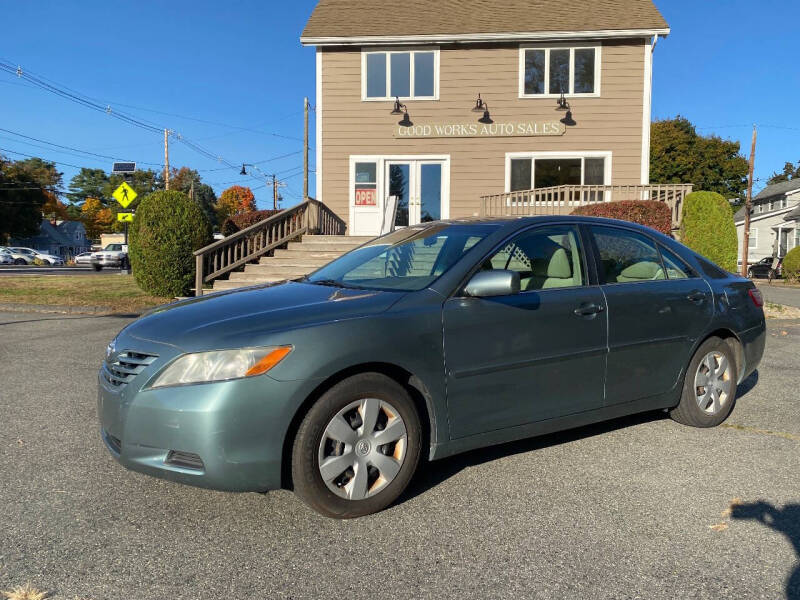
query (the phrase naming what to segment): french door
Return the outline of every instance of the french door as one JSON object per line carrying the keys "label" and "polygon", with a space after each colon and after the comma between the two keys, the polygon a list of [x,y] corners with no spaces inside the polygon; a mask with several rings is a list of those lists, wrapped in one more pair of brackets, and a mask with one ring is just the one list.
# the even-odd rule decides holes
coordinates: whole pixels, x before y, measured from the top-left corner
{"label": "french door", "polygon": [[387,208],[392,206],[391,197],[396,197],[397,201],[394,223],[395,227],[402,227],[442,219],[442,201],[444,194],[444,162],[436,160],[392,160],[385,162],[385,195]]}

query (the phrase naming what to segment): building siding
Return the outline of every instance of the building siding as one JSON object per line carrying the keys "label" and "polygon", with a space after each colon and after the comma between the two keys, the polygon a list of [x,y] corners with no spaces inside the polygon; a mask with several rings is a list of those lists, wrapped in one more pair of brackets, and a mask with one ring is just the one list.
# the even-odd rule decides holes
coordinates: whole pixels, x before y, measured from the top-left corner
{"label": "building siding", "polygon": [[[321,119],[323,175],[321,190],[323,201],[346,221],[349,217],[349,156],[354,155],[450,155],[450,217],[471,216],[479,211],[480,195],[505,191],[505,155],[509,152],[611,151],[612,155],[611,184],[640,184],[642,174],[642,133],[644,102],[645,46],[648,40],[602,41],[600,96],[570,98],[576,126],[568,128],[564,136],[529,137],[395,139],[392,134],[398,117],[389,114],[392,102],[361,101],[361,49],[323,48],[321,64]],[[407,101],[410,118],[415,124],[475,121],[479,115],[469,112],[479,92],[488,104],[495,122],[525,120],[538,121],[558,119],[564,114],[554,111],[556,102],[553,98],[519,98],[519,45],[440,46],[440,74],[439,101]]]}

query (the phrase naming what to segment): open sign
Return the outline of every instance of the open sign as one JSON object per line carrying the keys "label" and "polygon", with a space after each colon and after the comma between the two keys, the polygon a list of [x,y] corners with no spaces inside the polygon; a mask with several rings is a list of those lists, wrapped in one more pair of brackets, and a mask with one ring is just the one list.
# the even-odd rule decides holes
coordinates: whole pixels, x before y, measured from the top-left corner
{"label": "open sign", "polygon": [[355,190],[355,206],[377,206],[377,199],[376,188],[359,188]]}

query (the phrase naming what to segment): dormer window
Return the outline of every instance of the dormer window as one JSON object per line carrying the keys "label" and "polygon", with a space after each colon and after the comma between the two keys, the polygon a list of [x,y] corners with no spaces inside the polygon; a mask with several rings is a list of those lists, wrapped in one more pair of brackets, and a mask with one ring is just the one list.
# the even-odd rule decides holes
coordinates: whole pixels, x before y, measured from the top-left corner
{"label": "dormer window", "polygon": [[557,46],[548,47],[538,46],[522,46],[520,50],[520,74],[519,93],[520,97],[556,97],[562,94],[569,96],[600,96],[600,60],[601,50],[600,46],[577,46],[573,47]]}
{"label": "dormer window", "polygon": [[438,100],[439,68],[439,53],[437,48],[395,51],[366,51],[362,53],[362,100],[392,100],[398,97],[402,99],[427,100]]}

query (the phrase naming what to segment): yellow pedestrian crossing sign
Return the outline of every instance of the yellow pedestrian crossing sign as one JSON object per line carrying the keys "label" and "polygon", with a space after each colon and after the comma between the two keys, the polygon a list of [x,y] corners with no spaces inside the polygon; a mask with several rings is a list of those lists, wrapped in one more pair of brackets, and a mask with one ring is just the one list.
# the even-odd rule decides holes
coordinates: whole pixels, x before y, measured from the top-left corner
{"label": "yellow pedestrian crossing sign", "polygon": [[129,212],[125,213],[121,212],[117,214],[117,220],[120,222],[132,222],[133,220],[134,214]]}
{"label": "yellow pedestrian crossing sign", "polygon": [[123,208],[127,208],[134,200],[137,196],[137,194],[133,188],[124,181],[113,193],[112,195]]}

